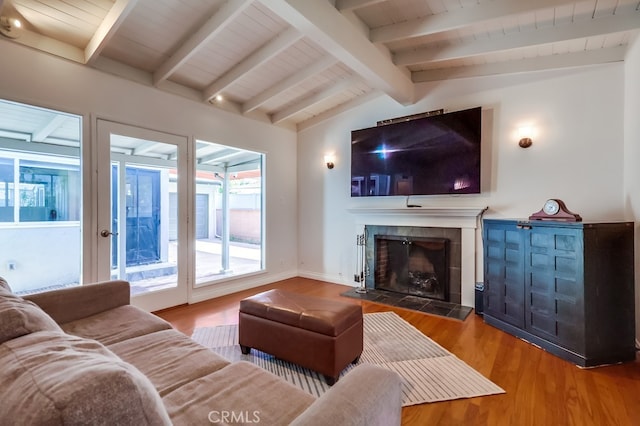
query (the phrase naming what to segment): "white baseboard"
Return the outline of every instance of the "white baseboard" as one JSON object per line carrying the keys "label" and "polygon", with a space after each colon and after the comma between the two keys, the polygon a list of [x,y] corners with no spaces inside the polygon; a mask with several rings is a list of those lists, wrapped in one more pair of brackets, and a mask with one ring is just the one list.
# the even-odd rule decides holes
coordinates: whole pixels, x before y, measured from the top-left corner
{"label": "white baseboard", "polygon": [[345,279],[342,277],[338,277],[326,274],[319,273],[315,272],[306,271],[302,271],[298,270],[298,276],[305,278],[323,281],[352,287],[356,287],[359,285],[352,280]]}
{"label": "white baseboard", "polygon": [[247,277],[239,277],[238,279],[209,285],[194,289],[189,299],[190,304],[196,303],[215,298],[245,290],[269,284],[298,276],[298,272],[296,270],[283,272],[276,274],[262,273]]}
{"label": "white baseboard", "polygon": [[276,274],[262,273],[247,277],[247,276],[194,289],[191,294],[188,303],[192,304],[253,288],[296,277],[300,277],[323,281],[353,287],[359,286],[355,282],[331,275],[314,272],[294,270]]}

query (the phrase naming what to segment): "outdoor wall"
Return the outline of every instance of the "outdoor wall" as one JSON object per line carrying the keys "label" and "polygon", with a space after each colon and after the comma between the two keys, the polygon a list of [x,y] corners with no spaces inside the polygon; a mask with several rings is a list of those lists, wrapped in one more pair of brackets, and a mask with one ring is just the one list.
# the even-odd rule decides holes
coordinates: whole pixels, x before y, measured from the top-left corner
{"label": "outdoor wall", "polygon": [[[261,211],[254,209],[231,209],[229,220],[229,232],[231,241],[252,244],[259,244],[261,240],[260,224],[261,222]],[[222,211],[217,209],[216,216],[216,229],[222,230]]]}
{"label": "outdoor wall", "polygon": [[77,283],[81,268],[82,256],[80,249],[81,234],[80,225],[76,222],[62,223],[50,222],[43,225],[22,225],[10,227],[2,226],[0,232],[0,275],[8,281],[13,291],[19,292]]}
{"label": "outdoor wall", "polygon": [[[0,98],[83,115],[85,147],[94,136],[91,129],[97,117],[141,127],[210,141],[266,154],[265,177],[266,208],[265,273],[248,279],[237,279],[195,289],[188,295],[192,302],[294,276],[297,272],[297,228],[296,135],[294,131],[232,114],[205,104],[195,96],[193,100],[167,93],[151,87],[150,79],[140,78],[140,84],[94,70],[85,66],[36,51],[0,38],[0,50],[3,56],[0,68]],[[89,243],[97,231],[93,229],[84,235],[83,259],[89,259],[83,270],[84,281],[89,282],[97,277],[95,266],[95,248]],[[9,283],[15,285],[14,277],[8,276]],[[95,209],[90,207],[91,216],[95,217]]]}
{"label": "outdoor wall", "polygon": [[[625,68],[623,62],[584,68],[457,80],[422,84],[418,86],[417,104],[403,107],[383,96],[324,122],[300,131],[298,143],[298,181],[299,219],[298,238],[300,275],[353,285],[356,221],[349,208],[367,206],[405,208],[405,197],[350,199],[350,130],[374,126],[380,120],[444,108],[453,111],[479,106],[483,107],[483,144],[482,149],[483,191],[480,195],[412,197],[410,202],[424,206],[489,206],[484,217],[507,218],[525,218],[541,208],[547,198],[559,198],[586,220],[625,220],[624,185],[624,134],[623,129]],[[524,123],[534,123],[533,147],[524,150],[518,146],[517,128]],[[476,281],[482,281],[482,247],[479,229],[476,238]],[[336,154],[335,169],[328,170],[322,158],[328,151]]]}

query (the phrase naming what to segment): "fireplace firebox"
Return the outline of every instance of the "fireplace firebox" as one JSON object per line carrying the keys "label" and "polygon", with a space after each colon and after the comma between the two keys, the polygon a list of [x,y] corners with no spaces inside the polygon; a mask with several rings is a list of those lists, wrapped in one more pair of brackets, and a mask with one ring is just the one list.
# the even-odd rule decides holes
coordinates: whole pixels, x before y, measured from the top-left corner
{"label": "fireplace firebox", "polygon": [[[462,281],[461,268],[462,261],[461,238],[462,233],[460,228],[428,227],[393,225],[365,225],[365,257],[364,274],[366,289],[379,289],[383,291],[409,294],[459,304],[461,303],[461,285]],[[419,291],[408,293],[410,280],[408,270],[402,274],[395,274],[390,273],[384,263],[380,266],[378,262],[385,257],[380,257],[377,251],[378,242],[382,239],[390,240],[392,247],[398,247],[401,254],[411,248],[409,252],[418,255],[413,260],[412,265],[425,263],[423,258],[430,259],[430,263],[439,265],[439,259],[435,254],[433,248],[435,243],[444,242],[444,266],[433,266],[433,271],[428,267],[423,267],[419,274],[412,274],[414,284],[413,289],[434,289],[434,283],[432,273],[436,272],[438,281],[438,289],[444,291],[444,296],[439,295],[440,291]],[[410,240],[413,244],[401,244]],[[444,279],[446,284],[441,284]]]}
{"label": "fireplace firebox", "polygon": [[449,240],[445,238],[415,237],[388,235],[375,235],[375,288],[406,294],[441,300],[449,302],[449,279],[448,252]]}

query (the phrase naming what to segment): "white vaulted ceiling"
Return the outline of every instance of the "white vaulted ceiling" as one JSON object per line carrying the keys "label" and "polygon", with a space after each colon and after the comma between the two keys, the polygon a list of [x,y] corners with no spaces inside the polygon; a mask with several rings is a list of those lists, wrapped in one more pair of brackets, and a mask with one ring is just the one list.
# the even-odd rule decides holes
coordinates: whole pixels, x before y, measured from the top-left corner
{"label": "white vaulted ceiling", "polygon": [[285,126],[307,127],[374,97],[387,96],[404,105],[413,104],[415,83],[623,61],[627,42],[640,28],[640,0],[535,0],[171,0],[0,0],[1,15],[22,20],[23,28],[13,33],[20,36],[10,40],[108,72],[247,116]]}

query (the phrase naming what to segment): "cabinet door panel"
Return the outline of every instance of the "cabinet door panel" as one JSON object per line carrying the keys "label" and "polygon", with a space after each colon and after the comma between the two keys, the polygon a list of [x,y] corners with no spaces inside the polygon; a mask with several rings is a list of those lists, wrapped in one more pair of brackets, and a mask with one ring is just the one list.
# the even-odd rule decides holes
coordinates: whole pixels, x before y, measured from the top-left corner
{"label": "cabinet door panel", "polygon": [[583,315],[581,294],[583,284],[582,273],[582,258],[581,229],[538,227],[534,226],[528,233],[525,249],[524,281],[526,297],[525,312],[525,327],[531,333],[569,349],[575,349],[581,339],[579,331],[573,324],[582,323]]}
{"label": "cabinet door panel", "polygon": [[484,242],[485,252],[485,282],[484,305],[485,313],[501,320],[519,327],[524,327],[524,288],[522,282],[523,265],[522,250],[522,236],[512,221],[499,224],[488,224],[485,228]]}

